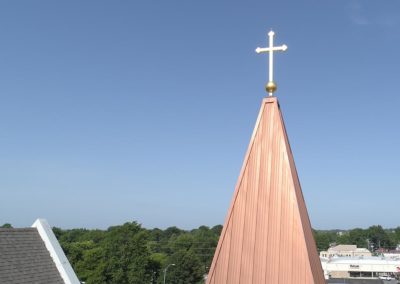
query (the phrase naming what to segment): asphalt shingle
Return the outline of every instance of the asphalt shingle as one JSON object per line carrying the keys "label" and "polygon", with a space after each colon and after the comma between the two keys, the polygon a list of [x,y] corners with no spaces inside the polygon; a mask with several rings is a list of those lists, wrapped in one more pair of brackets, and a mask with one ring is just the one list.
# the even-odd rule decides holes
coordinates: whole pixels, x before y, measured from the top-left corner
{"label": "asphalt shingle", "polygon": [[0,283],[15,284],[35,283],[40,284],[62,284],[64,283],[49,253],[36,228],[25,228],[21,229],[7,228],[0,228]]}

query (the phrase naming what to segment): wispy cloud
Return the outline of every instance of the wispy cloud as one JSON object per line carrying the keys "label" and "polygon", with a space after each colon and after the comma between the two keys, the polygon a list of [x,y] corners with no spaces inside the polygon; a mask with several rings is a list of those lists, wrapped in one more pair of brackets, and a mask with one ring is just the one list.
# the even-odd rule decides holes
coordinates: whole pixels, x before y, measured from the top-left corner
{"label": "wispy cloud", "polygon": [[360,3],[355,1],[351,1],[348,6],[347,8],[347,12],[349,17],[353,24],[360,25],[367,25],[371,22],[367,19],[367,16],[363,12],[362,7]]}
{"label": "wispy cloud", "polygon": [[391,9],[390,6],[384,6],[373,4],[369,2],[357,0],[353,0],[347,3],[346,10],[349,19],[354,25],[363,26],[370,25],[374,25],[379,26],[385,28],[390,28],[398,25],[400,21],[400,16],[396,9]]}

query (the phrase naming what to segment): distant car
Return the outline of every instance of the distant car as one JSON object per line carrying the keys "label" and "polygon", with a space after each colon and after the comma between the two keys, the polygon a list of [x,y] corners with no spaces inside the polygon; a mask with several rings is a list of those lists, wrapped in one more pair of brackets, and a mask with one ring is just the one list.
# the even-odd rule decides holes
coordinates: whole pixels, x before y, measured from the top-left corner
{"label": "distant car", "polygon": [[379,279],[384,280],[391,280],[396,279],[390,276],[379,276]]}

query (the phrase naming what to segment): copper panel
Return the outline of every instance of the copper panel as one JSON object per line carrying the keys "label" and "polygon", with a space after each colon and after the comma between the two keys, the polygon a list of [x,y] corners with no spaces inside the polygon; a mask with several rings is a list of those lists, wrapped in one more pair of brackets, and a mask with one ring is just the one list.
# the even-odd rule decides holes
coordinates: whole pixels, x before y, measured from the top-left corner
{"label": "copper panel", "polygon": [[325,283],[323,273],[312,232],[310,222],[301,189],[278,101],[274,96],[263,100],[258,117],[237,183],[233,197],[207,279],[207,284],[230,284],[239,283],[243,284],[258,283]]}

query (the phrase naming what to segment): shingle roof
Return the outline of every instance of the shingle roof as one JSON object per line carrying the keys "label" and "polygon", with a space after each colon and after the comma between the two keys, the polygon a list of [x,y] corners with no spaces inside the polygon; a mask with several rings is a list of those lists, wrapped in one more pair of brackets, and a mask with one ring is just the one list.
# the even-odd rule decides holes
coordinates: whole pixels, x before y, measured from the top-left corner
{"label": "shingle roof", "polygon": [[33,283],[42,284],[63,284],[64,282],[41,238],[36,228],[25,228],[21,229],[9,228],[0,228],[0,283],[15,284]]}

